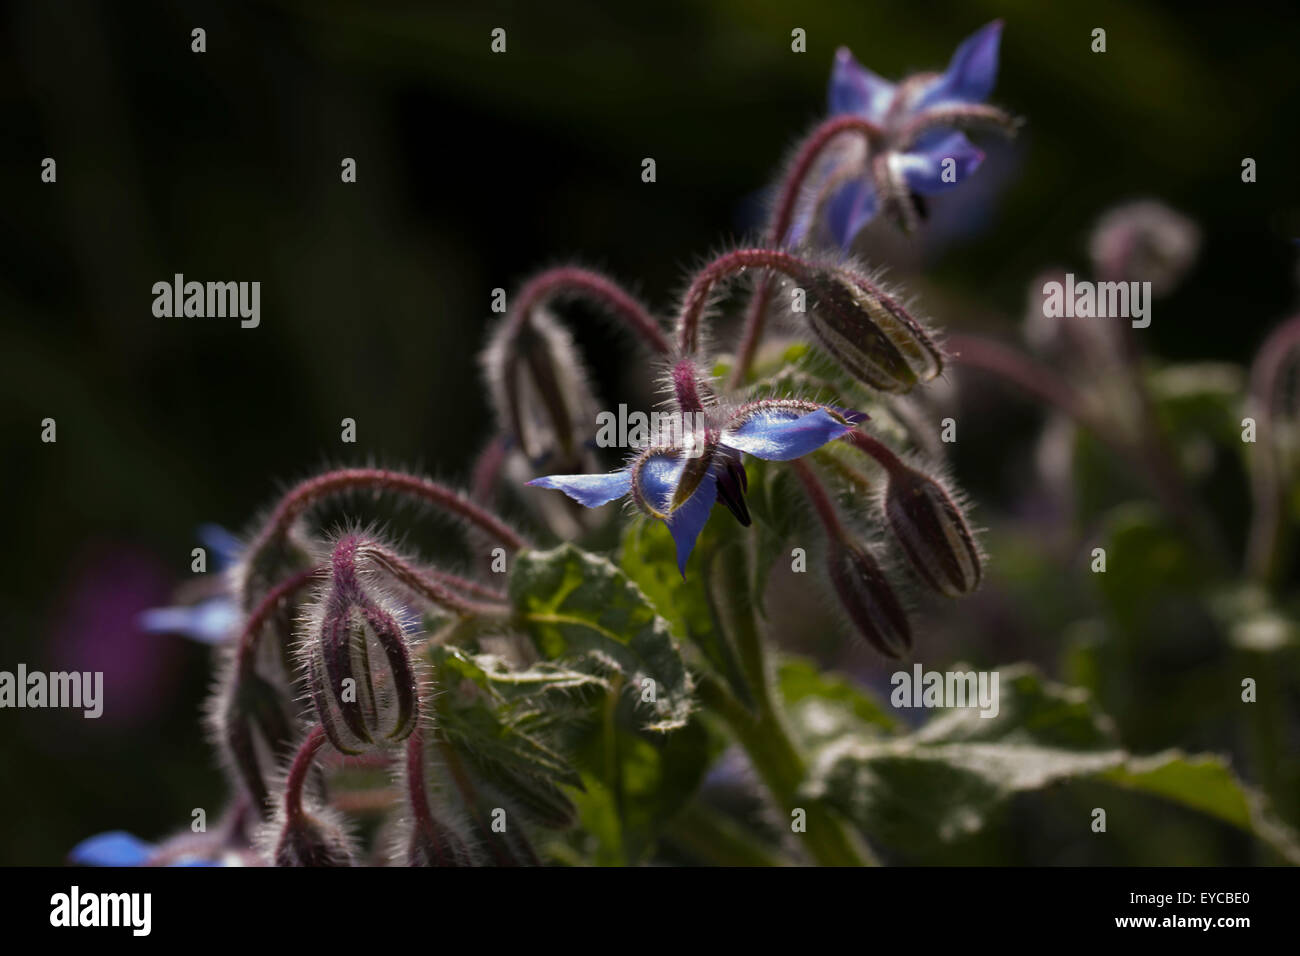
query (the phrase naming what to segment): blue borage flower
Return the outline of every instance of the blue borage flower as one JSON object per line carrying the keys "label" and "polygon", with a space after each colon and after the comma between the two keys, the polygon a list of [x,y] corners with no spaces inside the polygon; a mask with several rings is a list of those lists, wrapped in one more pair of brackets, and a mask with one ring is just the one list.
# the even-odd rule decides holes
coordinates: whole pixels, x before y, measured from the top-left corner
{"label": "blue borage flower", "polygon": [[724,419],[709,412],[703,449],[657,446],[642,451],[627,467],[608,474],[546,476],[529,481],[529,485],[559,490],[590,509],[630,495],[641,511],[666,523],[676,543],[678,567],[683,576],[687,561],[715,503],[720,500],[743,526],[751,523],[744,497],[748,484],[741,453],[766,460],[785,461],[799,458],[844,435],[868,416],[794,399],[775,399],[749,402]]}
{"label": "blue borage flower", "polygon": [[[241,617],[237,602],[229,594],[219,594],[191,604],[148,609],[140,613],[137,619],[139,627],[146,632],[180,635],[204,644],[220,644],[231,638]],[[197,536],[211,557],[212,573],[221,574],[237,562],[242,550],[242,542],[226,529],[213,523],[206,523],[199,527]]]}
{"label": "blue borage flower", "polygon": [[140,867],[152,865],[162,865],[182,867],[213,867],[246,865],[244,855],[230,847],[196,845],[188,850],[179,848],[172,849],[145,841],[125,831],[118,830],[97,834],[79,843],[69,854],[68,861],[76,865],[107,867]]}
{"label": "blue borage flower", "polygon": [[[1002,22],[994,21],[967,38],[956,50],[944,74],[914,74],[895,85],[861,65],[847,48],[837,50],[829,87],[829,110],[832,116],[855,114],[879,126],[882,136],[867,156],[860,150],[826,170],[819,199],[802,209],[790,232],[791,243],[804,238],[819,210],[830,236],[845,248],[882,207],[910,230],[922,205],[920,197],[938,193],[961,183],[977,169],[985,156],[959,129],[980,125],[1007,130],[1014,128],[1014,120],[997,109],[981,105],[991,93],[996,79]],[[951,175],[945,176],[945,160],[952,159]]]}

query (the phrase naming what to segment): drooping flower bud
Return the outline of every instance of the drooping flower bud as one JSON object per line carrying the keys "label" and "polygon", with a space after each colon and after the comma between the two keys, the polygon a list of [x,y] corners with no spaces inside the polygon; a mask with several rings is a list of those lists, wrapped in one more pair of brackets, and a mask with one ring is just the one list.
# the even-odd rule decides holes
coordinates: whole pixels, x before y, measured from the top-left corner
{"label": "drooping flower bud", "polygon": [[861,382],[880,391],[902,393],[939,375],[943,367],[942,355],[922,326],[903,306],[864,277],[845,269],[817,269],[812,271],[808,281],[807,315],[810,327],[821,345],[851,374]]}
{"label": "drooping flower bud", "polygon": [[1193,221],[1155,200],[1142,200],[1117,207],[1104,214],[1097,223],[1090,238],[1089,251],[1098,275],[1106,281],[1149,281],[1153,295],[1162,295],[1172,290],[1181,280],[1196,258],[1200,244],[1200,231]]}
{"label": "drooping flower bud", "polygon": [[309,811],[304,807],[304,795],[315,758],[326,738],[321,726],[317,725],[309,733],[292,761],[276,817],[262,830],[262,844],[269,847],[269,855],[274,865],[286,867],[338,867],[355,865],[356,853],[353,840],[328,808],[316,807]]}
{"label": "drooping flower bud", "polygon": [[281,867],[345,867],[355,865],[355,855],[348,837],[341,826],[321,814],[310,814],[304,813],[284,822],[273,856],[274,865]]}
{"label": "drooping flower bud", "polygon": [[934,479],[906,466],[900,466],[890,471],[885,497],[885,512],[888,524],[918,576],[933,590],[948,597],[959,597],[970,593],[978,587],[982,576],[981,558],[973,535],[960,509],[945,489]]}
{"label": "drooping flower bud", "polygon": [[594,426],[596,404],[584,366],[570,334],[545,307],[533,306],[524,317],[509,316],[498,327],[483,354],[482,363],[499,424],[535,466],[547,470],[579,467],[584,444]]}
{"label": "drooping flower bud", "polygon": [[427,867],[456,867],[473,865],[474,858],[467,842],[442,814],[436,813],[431,805],[426,785],[423,735],[418,730],[407,739],[407,752],[404,770],[406,787],[410,803],[410,818],[403,822],[395,855],[408,866]]}
{"label": "drooping flower bud", "polygon": [[859,634],[884,656],[897,659],[903,657],[912,647],[912,635],[906,612],[879,565],[866,549],[856,543],[833,536],[828,542],[828,568],[831,581],[842,604]]}
{"label": "drooping flower bud", "polygon": [[293,731],[293,719],[286,706],[292,696],[286,688],[278,688],[250,667],[241,668],[237,662],[232,662],[224,673],[219,690],[210,705],[209,720],[216,743],[230,766],[245,786],[259,815],[268,812],[269,787],[267,783],[271,760],[289,744]]}
{"label": "drooping flower bud", "polygon": [[[305,646],[308,685],[317,714],[331,743],[343,753],[361,753],[378,738],[394,742],[403,740],[412,732],[418,715],[419,691],[415,672],[402,627],[394,615],[367,594],[359,583],[357,561],[360,539],[349,534],[340,540],[334,551],[332,585],[324,601],[314,639]],[[388,672],[376,674],[372,665],[374,657],[387,660]]]}

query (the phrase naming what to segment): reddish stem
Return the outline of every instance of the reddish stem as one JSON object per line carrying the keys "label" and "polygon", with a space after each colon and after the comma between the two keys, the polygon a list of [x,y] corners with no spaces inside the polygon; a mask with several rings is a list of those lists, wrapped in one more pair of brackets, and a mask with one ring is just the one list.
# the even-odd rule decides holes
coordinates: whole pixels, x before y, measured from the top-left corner
{"label": "reddish stem", "polygon": [[684,298],[678,322],[678,343],[680,351],[686,355],[694,354],[698,348],[699,328],[701,318],[714,285],[723,279],[753,266],[775,270],[799,281],[805,281],[810,277],[812,266],[807,261],[780,250],[752,248],[737,250],[723,255],[712,261],[696,274]]}
{"label": "reddish stem", "polygon": [[277,610],[282,602],[302,589],[313,579],[328,570],[326,566],[319,566],[295,574],[282,581],[270,590],[249,614],[245,621],[237,641],[237,665],[241,674],[253,666],[256,651],[264,625]]}
{"label": "reddish stem", "polygon": [[[883,129],[859,116],[842,115],[828,119],[815,129],[802,143],[781,185],[774,217],[767,236],[768,242],[773,245],[782,244],[790,230],[795,210],[806,180],[820,155],[833,140],[844,133],[855,132],[865,137],[868,144],[868,157],[873,146],[883,138]],[[762,336],[771,290],[771,279],[765,276],[756,289],[748,311],[736,361],[730,376],[730,387],[735,388],[741,385],[752,363]]]}
{"label": "reddish stem", "polygon": [[511,334],[516,334],[522,328],[533,308],[547,300],[564,294],[586,299],[604,307],[656,351],[662,354],[671,353],[671,345],[658,323],[640,303],[616,283],[601,274],[576,267],[562,267],[543,272],[528,280],[515,295],[515,303],[508,320],[512,325]]}
{"label": "reddish stem", "polygon": [[303,815],[302,794],[309,771],[316,756],[326,738],[322,725],[316,724],[311,730],[295,755],[286,783],[284,806],[287,822],[297,822]]}
{"label": "reddish stem", "polygon": [[829,537],[833,539],[843,540],[847,537],[844,528],[829,494],[812,469],[802,461],[795,460],[790,463],[795,473],[803,485],[806,494],[818,515]]}
{"label": "reddish stem", "polygon": [[501,603],[486,604],[470,601],[455,593],[443,584],[435,574],[430,574],[406,561],[403,557],[375,542],[365,541],[358,547],[358,556],[368,558],[404,586],[435,604],[465,616],[477,615],[498,616],[509,611],[508,607]]}
{"label": "reddish stem", "polygon": [[876,460],[886,471],[891,476],[906,470],[906,466],[890,448],[873,436],[855,429],[842,436],[843,440]]}
{"label": "reddish stem", "polygon": [[425,501],[470,523],[514,550],[530,547],[526,540],[497,517],[462,494],[427,478],[382,469],[356,468],[329,472],[300,483],[281,499],[266,524],[250,546],[247,567],[251,570],[257,563],[253,558],[285,534],[296,519],[310,507],[324,498],[360,489],[399,493]]}

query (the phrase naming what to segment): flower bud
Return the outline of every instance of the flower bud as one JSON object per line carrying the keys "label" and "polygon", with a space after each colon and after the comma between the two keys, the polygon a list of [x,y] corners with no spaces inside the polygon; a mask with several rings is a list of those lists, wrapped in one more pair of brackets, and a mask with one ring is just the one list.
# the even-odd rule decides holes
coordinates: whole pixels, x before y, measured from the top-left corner
{"label": "flower bud", "polygon": [[885,512],[888,524],[918,576],[933,590],[948,597],[957,597],[972,593],[980,583],[982,571],[980,555],[973,536],[961,511],[951,497],[938,482],[915,470],[903,466],[891,471],[885,495]]}
{"label": "flower bud", "polygon": [[545,308],[535,307],[521,321],[503,320],[483,354],[482,361],[499,424],[535,466],[547,470],[577,470],[588,434],[594,425],[596,405],[582,361],[568,331]]}
{"label": "flower bud", "polygon": [[833,536],[829,541],[828,568],[832,583],[842,604],[860,635],[882,654],[891,658],[900,658],[910,650],[912,643],[910,625],[903,607],[878,564],[865,549],[855,543]]}
{"label": "flower bud", "polygon": [[241,668],[232,662],[211,705],[209,720],[218,747],[247,790],[259,814],[267,812],[269,788],[266,782],[272,771],[271,762],[290,742],[293,732],[293,718],[286,705],[293,696],[286,690],[281,690],[250,667]]}
{"label": "flower bud", "polygon": [[283,817],[272,855],[273,865],[281,867],[345,867],[355,865],[355,852],[351,840],[342,827],[323,810],[313,814],[300,809]]}
{"label": "flower bud", "polygon": [[[419,694],[415,672],[402,627],[393,615],[365,593],[357,578],[356,560],[360,541],[354,535],[341,539],[334,552],[332,586],[325,599],[315,640],[306,646],[309,689],[326,735],[335,748],[345,753],[361,753],[379,737],[401,742],[413,731],[418,714]],[[376,674],[371,661],[378,656],[387,661],[388,675]]]}
{"label": "flower bud", "polygon": [[816,269],[809,276],[807,315],[812,330],[821,345],[856,379],[877,390],[894,393],[908,392],[914,385],[934,379],[942,370],[942,357],[937,347],[923,328],[900,304],[862,276],[842,269]]}
{"label": "flower bud", "polygon": [[1106,281],[1150,281],[1153,295],[1162,295],[1172,290],[1181,280],[1196,258],[1200,243],[1200,231],[1193,221],[1157,201],[1143,200],[1117,207],[1104,214],[1097,223],[1090,238],[1089,251],[1097,273]]}

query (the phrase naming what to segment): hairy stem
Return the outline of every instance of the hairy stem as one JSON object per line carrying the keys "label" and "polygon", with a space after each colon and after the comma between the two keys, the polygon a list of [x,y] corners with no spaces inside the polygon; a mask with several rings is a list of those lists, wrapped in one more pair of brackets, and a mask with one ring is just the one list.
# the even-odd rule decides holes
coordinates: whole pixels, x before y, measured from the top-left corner
{"label": "hairy stem", "polygon": [[237,639],[236,661],[239,673],[244,673],[253,666],[263,627],[284,601],[295,594],[317,577],[321,576],[329,569],[325,566],[318,566],[292,575],[271,589],[248,615]]}
{"label": "hairy stem", "polygon": [[312,764],[325,739],[324,728],[319,724],[315,724],[311,729],[295,756],[287,778],[284,799],[286,818],[290,823],[300,819],[303,813],[302,794]]}
{"label": "hairy stem", "polygon": [[671,353],[671,345],[658,323],[640,303],[614,281],[596,272],[576,267],[561,267],[543,272],[528,280],[518,291],[508,320],[516,333],[526,323],[529,315],[536,306],[550,299],[565,296],[581,298],[601,306],[642,339],[657,353],[666,354]]}
{"label": "hairy stem", "polygon": [[[862,136],[868,144],[868,155],[883,136],[883,131],[873,123],[855,115],[843,115],[830,118],[817,127],[801,144],[781,184],[773,218],[766,238],[771,245],[776,246],[784,242],[793,223],[793,216],[809,174],[828,145],[843,134],[854,133]],[[728,385],[734,389],[742,385],[751,366],[763,334],[772,288],[771,277],[765,275],[756,287],[748,308],[741,340]]]}
{"label": "hairy stem", "polygon": [[699,346],[699,328],[713,288],[719,281],[752,267],[760,267],[782,273],[798,281],[805,281],[810,275],[811,266],[807,261],[783,251],[757,248],[736,250],[722,255],[707,265],[696,274],[684,298],[678,321],[678,346],[681,353],[688,356],[695,354]]}
{"label": "hairy stem", "polygon": [[349,468],[329,472],[304,481],[289,491],[280,501],[247,551],[245,588],[258,565],[257,557],[285,537],[295,521],[309,508],[326,498],[360,490],[397,493],[426,502],[472,525],[513,550],[520,550],[530,546],[528,541],[489,511],[462,494],[428,478],[383,469],[367,468]]}

